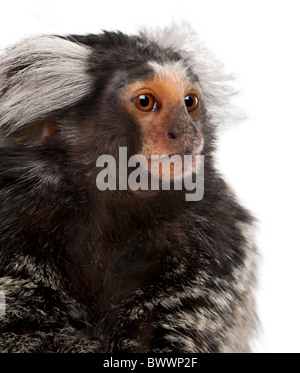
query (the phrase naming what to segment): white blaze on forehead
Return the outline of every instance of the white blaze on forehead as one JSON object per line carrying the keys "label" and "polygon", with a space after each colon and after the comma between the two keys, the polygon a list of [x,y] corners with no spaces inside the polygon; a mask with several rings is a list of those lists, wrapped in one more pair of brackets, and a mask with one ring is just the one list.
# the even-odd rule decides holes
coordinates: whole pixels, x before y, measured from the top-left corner
{"label": "white blaze on forehead", "polygon": [[149,61],[148,64],[157,74],[173,74],[175,73],[183,75],[181,76],[186,76],[187,74],[187,68],[183,63],[182,61],[176,61],[163,63],[159,63],[155,61]]}
{"label": "white blaze on forehead", "polygon": [[86,72],[88,59],[91,53],[90,48],[58,37],[50,36],[39,36],[20,43],[9,50],[0,58],[0,125],[12,124],[11,131],[25,124],[35,120],[51,112],[74,104],[91,90],[92,82],[92,77]]}
{"label": "white blaze on forehead", "polygon": [[167,76],[168,78],[176,80],[180,79],[184,82],[187,83],[190,81],[188,77],[187,71],[187,67],[181,62],[183,61],[177,61],[164,63],[160,63],[153,61],[149,61],[148,64],[158,76]]}
{"label": "white blaze on forehead", "polygon": [[197,82],[191,79],[188,72],[188,67],[181,61],[176,61],[163,63],[159,63],[155,61],[149,61],[148,64],[155,73],[157,78],[162,78],[167,79],[170,84],[176,85],[185,91],[187,87],[191,88],[195,88],[202,94],[200,86]]}

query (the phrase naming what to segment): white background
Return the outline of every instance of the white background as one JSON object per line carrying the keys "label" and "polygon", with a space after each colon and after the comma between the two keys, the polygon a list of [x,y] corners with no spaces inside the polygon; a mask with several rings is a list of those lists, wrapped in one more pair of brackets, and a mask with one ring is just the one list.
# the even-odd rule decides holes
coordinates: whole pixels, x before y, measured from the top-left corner
{"label": "white background", "polygon": [[11,1],[1,2],[0,11],[0,49],[31,35],[42,33],[98,33],[103,29],[135,32],[139,26],[165,26],[174,21],[186,20],[193,25],[200,37],[224,63],[228,71],[235,73],[242,88],[239,103],[248,115],[248,119],[237,126],[231,127],[221,134],[218,154],[219,168],[236,191],[241,201],[255,214],[259,221],[259,227],[256,239],[261,253],[259,284],[257,297],[262,330],[255,346],[256,352],[300,352],[300,297],[299,293],[300,281],[300,197],[299,159],[300,135],[299,96],[300,78],[300,2],[296,0],[205,0],[151,0],[73,1]]}

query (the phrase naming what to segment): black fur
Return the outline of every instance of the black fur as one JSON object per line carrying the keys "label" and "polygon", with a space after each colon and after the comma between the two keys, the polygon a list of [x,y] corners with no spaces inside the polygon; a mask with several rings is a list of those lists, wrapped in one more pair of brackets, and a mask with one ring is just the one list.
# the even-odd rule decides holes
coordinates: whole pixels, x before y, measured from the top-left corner
{"label": "black fur", "polygon": [[[152,76],[146,61],[175,61],[183,58],[176,50],[161,47],[141,36],[129,37],[121,33],[106,33],[101,35],[71,36],[65,39],[88,46],[92,51],[86,67],[87,74],[93,78],[93,84],[89,92],[75,104],[46,114],[43,119],[57,123],[58,133],[37,146],[14,141],[3,126],[0,139],[0,289],[6,295],[6,314],[0,317],[0,352],[204,352],[249,351],[249,338],[254,328],[255,312],[252,297],[255,268],[249,261],[255,254],[255,249],[244,233],[252,224],[252,217],[237,201],[214,167],[213,158],[215,127],[209,117],[203,117],[205,145],[205,197],[199,202],[185,202],[185,191],[163,191],[141,194],[128,191],[100,192],[96,186],[96,160],[99,155],[108,153],[116,156],[120,146],[127,146],[130,154],[136,154],[140,144],[140,130],[138,125],[122,107],[115,93],[126,83],[142,76]],[[114,89],[110,90],[111,79],[116,76]]]}

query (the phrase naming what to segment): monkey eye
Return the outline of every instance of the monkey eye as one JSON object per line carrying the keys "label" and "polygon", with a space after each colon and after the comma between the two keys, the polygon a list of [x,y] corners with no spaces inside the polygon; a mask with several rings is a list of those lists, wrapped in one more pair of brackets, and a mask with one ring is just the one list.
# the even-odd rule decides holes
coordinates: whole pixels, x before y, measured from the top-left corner
{"label": "monkey eye", "polygon": [[134,104],[139,110],[144,111],[155,111],[157,107],[157,102],[152,95],[148,94],[142,94],[136,97],[132,100]]}
{"label": "monkey eye", "polygon": [[192,112],[193,111],[198,107],[199,101],[199,100],[197,96],[193,94],[190,94],[185,97],[185,104],[187,108],[188,112]]}

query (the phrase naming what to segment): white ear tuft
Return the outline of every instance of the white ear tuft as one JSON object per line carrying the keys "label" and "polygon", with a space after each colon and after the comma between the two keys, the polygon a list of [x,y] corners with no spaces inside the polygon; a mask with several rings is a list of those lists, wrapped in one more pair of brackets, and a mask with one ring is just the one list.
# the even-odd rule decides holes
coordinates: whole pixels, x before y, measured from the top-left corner
{"label": "white ear tuft", "polygon": [[87,62],[91,52],[89,48],[74,42],[53,36],[39,36],[24,41],[10,48],[5,54],[0,57],[0,127],[3,126],[12,132],[25,125],[44,117],[49,113],[76,103],[90,91],[92,83],[92,77],[86,72]]}
{"label": "white ear tuft", "polygon": [[151,30],[141,29],[140,36],[152,41],[165,49],[169,48],[180,55],[187,66],[191,68],[198,77],[202,89],[207,115],[215,125],[222,125],[240,120],[244,116],[231,102],[232,98],[238,91],[234,84],[236,84],[234,76],[226,72],[224,66],[207,48],[204,43],[200,42],[199,37],[189,24],[185,22],[179,25],[174,24],[166,28]]}

